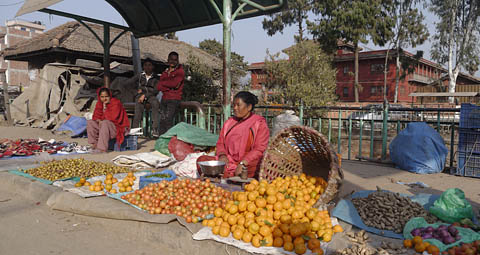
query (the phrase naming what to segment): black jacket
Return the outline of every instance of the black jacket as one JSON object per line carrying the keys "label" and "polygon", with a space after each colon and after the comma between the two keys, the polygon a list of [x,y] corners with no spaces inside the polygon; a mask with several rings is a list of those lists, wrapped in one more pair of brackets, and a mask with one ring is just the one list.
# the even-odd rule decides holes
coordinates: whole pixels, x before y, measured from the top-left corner
{"label": "black jacket", "polygon": [[147,82],[145,73],[141,73],[139,77],[138,78],[138,88],[142,90],[142,93],[139,94],[145,94],[146,98],[148,98],[152,96],[156,96],[158,93],[157,85],[159,78],[158,74],[154,73],[153,73],[151,78]]}

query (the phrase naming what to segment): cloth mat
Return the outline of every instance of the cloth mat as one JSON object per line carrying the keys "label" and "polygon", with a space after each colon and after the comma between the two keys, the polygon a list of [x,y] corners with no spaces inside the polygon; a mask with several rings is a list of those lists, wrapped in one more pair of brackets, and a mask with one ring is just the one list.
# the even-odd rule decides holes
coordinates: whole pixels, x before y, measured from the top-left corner
{"label": "cloth mat", "polygon": [[111,160],[116,165],[126,167],[132,167],[136,169],[159,168],[166,167],[175,162],[175,158],[167,156],[157,151],[152,152],[140,153],[132,155],[120,155]]}
{"label": "cloth mat", "polygon": [[[88,186],[76,187],[75,188],[75,184],[81,179],[77,177],[76,179],[70,180],[57,181],[53,182],[53,185],[61,188],[66,191],[74,193],[80,196],[85,198],[89,197],[93,197],[105,195],[105,191],[96,192],[94,191],[90,191]],[[144,171],[142,172],[137,172],[133,174],[136,178],[132,187],[133,190],[139,190],[139,183],[140,177],[152,173],[149,171]],[[92,177],[86,180],[93,185],[95,181],[102,181],[102,184],[107,176],[104,175]],[[127,173],[120,173],[113,175],[119,182],[127,176]],[[118,182],[114,184],[111,186],[118,191]],[[119,193],[123,195],[127,193]]]}
{"label": "cloth mat", "polygon": [[[36,177],[29,174],[25,172],[17,170],[9,170],[8,172],[12,174],[13,174],[27,178],[33,180],[41,182],[45,184],[50,185],[54,183],[53,181],[48,180]],[[68,178],[59,180],[59,181],[63,181],[70,180],[73,182],[78,182],[79,178],[77,177],[70,177],[72,178]]]}
{"label": "cloth mat", "polygon": [[[204,227],[191,237],[195,240],[214,240],[221,243],[228,244],[251,253],[262,254],[280,255],[283,254],[291,254],[293,255],[297,253],[291,252],[286,251],[282,248],[272,247],[254,247],[252,244],[243,242],[244,241],[234,239],[231,233],[228,237],[223,237],[213,234],[209,227]],[[321,242],[321,246],[322,250],[326,251],[329,243],[325,242]],[[331,218],[333,226],[338,224],[338,220],[335,218]],[[307,250],[307,255],[312,254],[310,250]]]}

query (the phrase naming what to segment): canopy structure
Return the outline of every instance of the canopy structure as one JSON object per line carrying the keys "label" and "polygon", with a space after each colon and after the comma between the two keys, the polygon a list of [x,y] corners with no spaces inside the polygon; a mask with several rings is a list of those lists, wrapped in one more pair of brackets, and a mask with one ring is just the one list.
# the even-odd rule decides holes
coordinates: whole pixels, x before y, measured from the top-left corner
{"label": "canopy structure", "polygon": [[105,0],[119,12],[128,25],[127,27],[95,19],[46,8],[64,0],[26,0],[15,16],[18,16],[37,11],[71,18],[75,19],[87,27],[84,20],[104,25],[103,41],[93,30],[89,29],[104,46],[104,55],[105,85],[109,86],[110,81],[109,64],[109,49],[118,37],[110,41],[110,27],[117,27],[133,33],[137,38],[200,27],[219,23],[223,23],[223,44],[224,48],[223,61],[223,103],[225,120],[230,116],[231,86],[231,27],[234,19],[241,19],[273,13],[280,10],[286,6],[286,0],[134,0]]}

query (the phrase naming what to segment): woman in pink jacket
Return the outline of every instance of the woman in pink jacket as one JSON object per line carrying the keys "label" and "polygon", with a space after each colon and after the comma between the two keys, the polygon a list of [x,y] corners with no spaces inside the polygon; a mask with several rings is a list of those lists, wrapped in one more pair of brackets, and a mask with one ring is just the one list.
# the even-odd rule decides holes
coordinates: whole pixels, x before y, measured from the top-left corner
{"label": "woman in pink jacket", "polygon": [[228,119],[224,124],[219,135],[218,141],[216,145],[216,153],[218,160],[223,161],[227,163],[223,177],[224,178],[240,175],[242,169],[242,165],[246,166],[248,170],[248,177],[256,177],[258,172],[263,155],[268,145],[269,135],[269,129],[265,119],[253,112],[255,106],[258,102],[257,97],[251,93],[246,91],[242,91],[235,95],[233,103],[234,116]]}

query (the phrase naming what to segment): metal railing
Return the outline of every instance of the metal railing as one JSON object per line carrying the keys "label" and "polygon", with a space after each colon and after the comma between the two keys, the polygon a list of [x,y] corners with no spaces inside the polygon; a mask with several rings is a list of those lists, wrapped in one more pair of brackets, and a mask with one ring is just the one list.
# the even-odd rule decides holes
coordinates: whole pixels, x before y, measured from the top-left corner
{"label": "metal railing", "polygon": [[[327,137],[329,142],[337,148],[337,153],[341,154],[342,158],[366,160],[382,162],[388,162],[388,145],[399,132],[406,127],[409,122],[425,122],[437,130],[444,139],[449,151],[449,167],[454,167],[455,161],[455,151],[458,138],[457,132],[460,113],[460,108],[413,108],[365,107],[316,107],[266,106],[256,106],[255,112],[265,118],[270,128],[274,126],[273,119],[286,110],[294,110],[299,117],[303,125],[316,129]],[[203,113],[186,109],[177,116],[177,121],[182,121],[204,128],[210,132],[218,134],[223,124],[223,111],[221,105],[203,105]]]}

